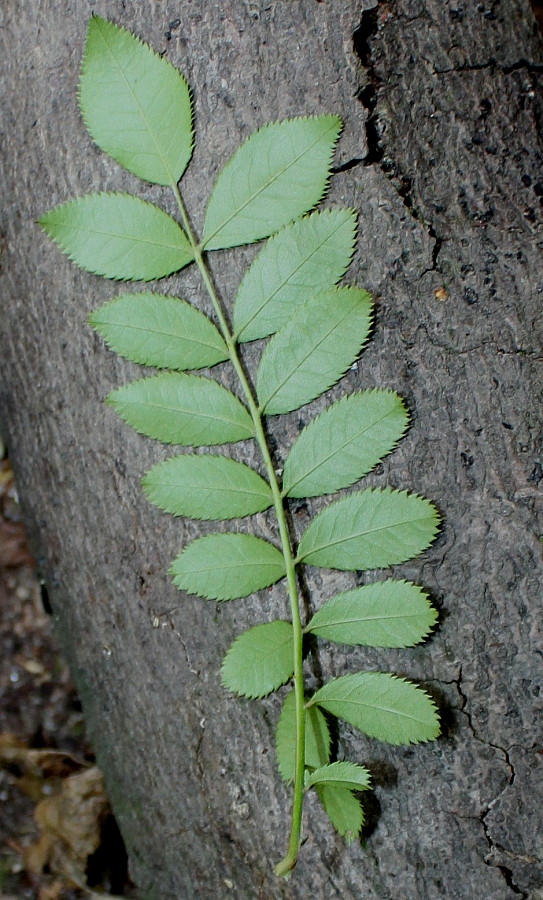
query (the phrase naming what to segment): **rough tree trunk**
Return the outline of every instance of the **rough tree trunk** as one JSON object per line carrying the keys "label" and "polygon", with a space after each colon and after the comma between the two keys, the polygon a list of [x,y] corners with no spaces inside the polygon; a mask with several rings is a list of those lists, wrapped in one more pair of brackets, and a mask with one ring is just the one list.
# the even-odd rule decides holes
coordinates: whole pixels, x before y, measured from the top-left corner
{"label": "rough tree trunk", "polygon": [[[376,783],[366,845],[346,848],[325,822],[316,802],[306,805],[304,852],[290,881],[275,881],[270,866],[284,851],[289,799],[275,772],[272,742],[280,698],[241,704],[222,691],[217,673],[224,649],[245,626],[285,612],[281,584],[247,601],[219,606],[177,593],[165,574],[170,560],[199,526],[173,520],[148,505],[137,484],[141,473],[166,452],[124,425],[100,401],[137,369],[109,353],[84,322],[88,310],[120,290],[113,284],[79,272],[33,224],[38,213],[75,194],[101,188],[140,191],[140,184],[92,145],[76,109],[78,66],[90,5],[82,0],[2,0],[2,38],[8,96],[4,104],[2,413],[28,524],[54,606],[56,625],[83,702],[89,733],[105,776],[142,898],[428,898],[541,898],[541,754],[537,742],[540,664],[537,568],[543,530],[534,517],[542,472],[538,445],[537,364],[541,359],[536,265],[543,188],[537,129],[541,121],[542,50],[527,0],[402,0],[377,3],[303,0],[95,1],[92,10],[134,30],[183,69],[195,90],[198,144],[184,190],[197,226],[213,175],[232,150],[257,124],[292,114],[338,111],[346,120],[330,202],[356,205],[360,218],[360,249],[348,277],[372,290],[378,305],[375,338],[340,390],[379,385],[400,390],[414,412],[410,435],[369,483],[407,486],[434,498],[445,515],[444,531],[432,550],[397,571],[427,587],[443,613],[434,639],[415,651],[369,651],[324,645],[312,671],[338,675],[364,666],[400,672],[425,683],[442,704],[446,735],[434,745],[392,749],[342,728],[339,752],[370,766]],[[229,297],[252,250],[214,256],[213,269],[221,290]],[[272,426],[280,452],[310,414],[305,409]],[[199,303],[202,296],[195,274],[187,271],[167,285]],[[351,577],[320,574],[310,584],[318,601]],[[170,205],[162,190],[143,186],[147,197]],[[302,527],[309,513],[302,503],[295,517]],[[261,534],[274,534],[261,514]]]}

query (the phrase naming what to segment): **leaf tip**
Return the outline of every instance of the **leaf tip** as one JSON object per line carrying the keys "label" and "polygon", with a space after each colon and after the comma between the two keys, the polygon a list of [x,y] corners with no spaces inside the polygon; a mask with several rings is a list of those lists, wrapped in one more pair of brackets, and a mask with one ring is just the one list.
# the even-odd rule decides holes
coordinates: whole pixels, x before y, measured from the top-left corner
{"label": "leaf tip", "polygon": [[51,214],[54,210],[48,210],[40,215],[35,221],[38,226],[49,236],[54,238],[51,229],[50,224],[50,220]]}
{"label": "leaf tip", "polygon": [[104,403],[113,408],[117,412],[119,412],[119,402],[118,395],[122,388],[116,388],[107,394],[104,399]]}
{"label": "leaf tip", "polygon": [[87,314],[86,318],[87,324],[91,327],[96,331],[100,333],[100,327],[101,323],[99,320],[98,314],[99,310],[95,309]]}

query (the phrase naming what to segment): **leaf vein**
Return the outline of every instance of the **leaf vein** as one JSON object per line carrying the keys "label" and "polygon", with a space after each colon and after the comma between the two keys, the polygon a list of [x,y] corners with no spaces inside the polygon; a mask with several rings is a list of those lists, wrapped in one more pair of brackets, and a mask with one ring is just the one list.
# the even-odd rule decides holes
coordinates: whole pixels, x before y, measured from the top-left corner
{"label": "leaf vein", "polygon": [[218,226],[212,233],[205,238],[204,245],[208,244],[213,238],[235,218],[257,197],[280,177],[312,150],[314,146],[321,142],[324,136],[337,127],[334,123],[324,133],[318,136],[310,146],[306,148],[286,166],[280,170],[271,178],[263,183],[260,188],[256,191]]}

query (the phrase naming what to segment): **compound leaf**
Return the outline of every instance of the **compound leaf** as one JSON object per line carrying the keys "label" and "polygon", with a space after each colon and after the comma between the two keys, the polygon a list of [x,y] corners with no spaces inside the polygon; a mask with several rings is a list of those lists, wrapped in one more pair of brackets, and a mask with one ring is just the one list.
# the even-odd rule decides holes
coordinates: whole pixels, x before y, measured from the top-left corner
{"label": "compound leaf", "polygon": [[309,423],[302,431],[293,445],[285,462],[283,474],[283,489],[286,496],[302,498],[329,493],[349,486],[369,472],[398,442],[408,425],[408,415],[401,397],[393,391],[382,389],[373,389],[355,393],[338,400]]}
{"label": "compound leaf", "polygon": [[277,688],[293,675],[293,630],[290,622],[276,620],[271,622],[251,627],[240,635],[233,643],[225,655],[221,670],[222,683],[230,691],[249,698],[263,697]]}
{"label": "compound leaf", "polygon": [[179,373],[163,373],[136,380],[111,392],[106,399],[124,420],[142,434],[155,438],[163,442],[194,446],[218,444],[246,439],[253,436],[253,426],[249,413],[236,397],[214,380],[198,376]]}
{"label": "compound leaf", "polygon": [[149,292],[140,292],[121,295],[97,308],[89,317],[89,322],[100,334],[111,348],[121,355],[140,364],[177,370],[194,369],[211,366],[228,358],[228,350],[225,343],[214,324],[201,312],[182,299]]}
{"label": "compound leaf", "polygon": [[268,124],[253,133],[236,151],[219,174],[212,190],[205,217],[203,244],[207,250],[225,248],[256,241],[269,235],[315,206],[321,199],[326,189],[333,151],[341,129],[341,120],[335,115],[294,118]]}
{"label": "compound leaf", "polygon": [[439,733],[439,723],[434,702],[424,691],[412,683],[388,673],[363,672],[339,677],[326,684],[312,696],[310,703],[319,705],[334,715],[345,720],[369,736],[395,745],[415,743],[435,739]]}
{"label": "compound leaf", "polygon": [[93,16],[89,22],[79,85],[79,104],[85,124],[97,145],[134,174],[147,181],[162,185],[175,184],[181,177],[191,157],[193,141],[190,91],[184,78],[169,62],[156,54],[133,34],[98,16]]}
{"label": "compound leaf", "polygon": [[363,791],[369,789],[371,782],[371,775],[367,769],[354,763],[347,761],[338,761],[315,770],[306,778],[305,789],[318,784],[332,784],[341,785],[350,789]]}
{"label": "compound leaf", "polygon": [[405,561],[420,553],[428,547],[436,535],[439,525],[439,514],[429,500],[406,492],[386,488],[382,489],[368,489],[353,493],[325,507],[310,523],[300,540],[298,560],[312,565],[347,570],[361,570],[388,566]]}
{"label": "compound leaf", "polygon": [[[179,72],[133,34],[94,14],[90,19],[80,77],[79,102],[84,122],[94,142],[133,174],[156,185],[170,185],[177,195],[183,227],[159,207],[126,193],[92,193],[56,206],[38,219],[44,230],[81,269],[113,279],[150,281],[175,273],[196,259],[222,329],[182,299],[148,292],[126,293],[94,310],[89,321],[114,350],[135,363],[174,370],[131,382],[113,391],[106,399],[135,430],[163,442],[191,446],[213,445],[256,437],[271,477],[270,451],[259,416],[296,410],[336,383],[356,358],[371,331],[371,295],[355,287],[336,287],[352,258],[357,220],[351,208],[309,213],[326,193],[333,153],[343,124],[337,115],[298,117],[268,124],[251,134],[219,172],[206,209],[202,241],[195,243],[177,187],[194,150],[190,87]],[[338,677],[304,700],[306,788],[314,787],[335,828],[351,842],[359,833],[365,817],[355,791],[368,789],[371,776],[364,767],[348,762],[330,763],[330,735],[326,712],[338,716],[369,735],[394,744],[409,744],[436,738],[440,727],[434,701],[418,686],[388,673],[366,672]],[[304,531],[295,562],[348,570],[394,565],[427,549],[439,528],[439,514],[429,500],[400,490],[371,489],[353,493],[324,508]],[[408,416],[401,397],[389,390],[362,391],[333,404],[302,431],[284,464],[282,496],[296,498],[322,495],[352,485],[393,448],[407,427]],[[223,456],[187,453],[155,465],[141,480],[150,501],[167,512],[203,520],[241,517],[269,509],[278,490],[273,476],[268,482],[249,466]],[[424,639],[438,618],[422,589],[407,581],[388,580],[335,595],[315,613],[304,632],[349,644],[403,648]],[[269,542],[248,533],[208,533],[186,545],[169,568],[177,588],[214,600],[235,600],[272,585],[286,574],[285,554]],[[302,663],[301,646],[293,647],[296,624],[279,620],[249,628],[230,645],[221,669],[223,685],[243,697],[262,697],[283,684]],[[233,334],[225,323],[201,252],[251,243],[272,235],[239,284],[233,307]],[[296,708],[294,690],[286,694],[276,730],[276,755],[282,779],[293,781],[296,767]],[[258,411],[233,346],[274,335],[262,355],[255,377]],[[186,374],[186,370],[206,368],[230,359],[249,408],[214,379]],[[295,862],[290,848],[275,873],[286,874]],[[301,804],[295,802],[292,835],[300,828]],[[283,538],[287,523],[276,503]]]}
{"label": "compound leaf", "polygon": [[263,539],[240,533],[213,533],[192,541],[172,563],[170,570],[175,585],[180,589],[214,600],[229,600],[243,597],[269,586],[281,578],[285,573],[284,559],[279,550]]}
{"label": "compound leaf", "polygon": [[[295,776],[295,744],[296,724],[295,691],[291,690],[285,697],[276,730],[276,754],[280,776],[287,782],[293,781]],[[325,765],[329,760],[331,739],[328,725],[325,717],[316,705],[305,709],[305,766],[311,770]]]}
{"label": "compound leaf", "polygon": [[240,341],[248,341],[264,337],[275,332],[288,321],[293,312],[314,293],[334,286],[344,273],[352,256],[356,230],[356,218],[353,210],[342,208],[315,212],[288,225],[268,240],[247,271],[240,284],[235,298],[233,314],[235,334]]}
{"label": "compound leaf", "polygon": [[273,502],[271,488],[263,478],[247,465],[222,456],[186,454],[168,459],[156,465],[146,473],[142,480],[142,484],[149,500],[166,512],[198,519],[226,519],[249,515],[268,508]]}
{"label": "compound leaf", "polygon": [[261,410],[268,414],[284,413],[304,405],[326,390],[340,378],[358,355],[368,336],[371,323],[371,297],[366,291],[351,286],[326,290],[308,301],[293,314],[290,320],[270,341],[263,352],[257,372],[256,387]]}
{"label": "compound leaf", "polygon": [[39,223],[46,232],[75,263],[89,272],[120,280],[138,280],[147,281],[168,275],[184,267],[193,260],[193,252],[184,233],[178,224],[161,209],[130,194],[111,192],[102,192],[82,196],[55,207],[40,217]]}
{"label": "compound leaf", "polygon": [[372,583],[336,595],[317,610],[305,630],[323,638],[340,643],[378,647],[403,647],[412,646],[424,640],[437,621],[437,612],[431,605],[427,596],[421,588],[411,582],[390,579],[385,581]]}
{"label": "compound leaf", "polygon": [[351,843],[359,834],[364,823],[363,809],[359,800],[349,788],[332,784],[318,784],[316,790],[320,801],[332,824],[339,834],[345,838],[347,843]]}

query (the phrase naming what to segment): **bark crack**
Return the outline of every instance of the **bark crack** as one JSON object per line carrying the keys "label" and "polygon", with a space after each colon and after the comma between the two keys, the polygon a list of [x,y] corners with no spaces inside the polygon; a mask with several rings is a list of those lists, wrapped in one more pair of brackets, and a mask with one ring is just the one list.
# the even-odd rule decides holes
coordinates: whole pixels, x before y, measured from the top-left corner
{"label": "bark crack", "polygon": [[[455,354],[459,356],[481,351],[486,347],[491,347],[495,353],[501,356],[519,356],[529,358],[536,362],[543,361],[543,357],[537,355],[538,351],[534,348],[514,347],[510,350],[500,346],[494,340],[484,340],[467,347],[455,347],[437,340],[430,334],[426,325],[422,324],[416,329],[424,331],[425,338],[431,345],[449,353]],[[433,270],[427,269],[422,273],[421,277]]]}
{"label": "bark crack", "polygon": [[474,726],[471,714],[467,708],[470,699],[463,689],[462,680],[462,667],[460,665],[457,678],[453,680],[461,701],[460,711],[464,714],[470,731],[475,740],[500,752],[509,769],[509,780],[503,789],[493,798],[486,805],[479,815],[475,819],[480,822],[489,851],[483,859],[485,865],[495,868],[499,871],[508,887],[516,894],[526,899],[529,895],[517,885],[513,879],[513,873],[511,869],[503,864],[493,860],[496,851],[508,852],[493,840],[487,820],[488,815],[499,802],[509,788],[514,784],[516,773],[510,757],[509,750],[481,737]]}
{"label": "bark crack", "polygon": [[437,75],[488,70],[499,71],[506,75],[519,70],[527,71],[531,74],[539,73],[543,72],[543,64],[533,62],[526,59],[522,58],[508,65],[499,63],[493,57],[488,60],[478,63],[469,63],[444,69],[438,69],[432,66],[432,74]]}
{"label": "bark crack", "polygon": [[508,783],[501,793],[489,803],[487,812],[495,805],[507,788],[513,784],[515,779],[515,771],[509,755],[509,750],[490,741],[484,739],[477,731],[473,723],[472,716],[468,709],[469,699],[463,688],[463,675],[462,664],[458,669],[458,675],[451,683],[455,684],[461,703],[460,710],[466,718],[469,729],[476,740],[484,745],[500,751],[510,771],[510,777]]}
{"label": "bark crack", "polygon": [[378,117],[376,110],[379,88],[381,84],[381,80],[375,71],[372,58],[371,39],[378,31],[378,11],[381,0],[372,8],[362,12],[359,27],[353,32],[353,43],[354,51],[364,70],[364,82],[360,87],[357,93],[357,98],[368,112],[365,124],[366,140],[368,151],[362,162],[367,166],[380,163],[383,156],[383,149],[381,144]]}
{"label": "bark crack", "polygon": [[330,168],[331,175],[335,175],[347,171],[361,164],[365,164],[365,158],[361,157],[360,158],[356,157],[338,166]]}
{"label": "bark crack", "polygon": [[378,105],[383,84],[381,78],[377,72],[372,50],[372,40],[387,17],[387,7],[384,0],[378,0],[375,6],[362,12],[360,24],[353,34],[353,43],[354,51],[363,69],[362,82],[356,96],[368,113],[365,124],[366,140],[368,150],[366,156],[356,161],[366,166],[377,165],[392,184],[410,216],[425,229],[433,242],[432,255],[432,267],[422,274],[433,271],[439,272],[438,258],[443,245],[443,239],[437,232],[434,224],[428,221],[415,203],[412,193],[412,179],[401,170],[397,162],[385,153],[385,147],[382,136],[384,131],[381,121]]}
{"label": "bark crack", "polygon": [[495,868],[499,871],[508,887],[516,894],[523,898],[527,898],[530,896],[513,881],[513,871],[502,863],[494,862],[490,857],[494,854],[495,848],[500,850],[499,845],[495,844],[489,831],[486,821],[486,817],[490,811],[491,807],[489,807],[478,817],[482,826],[484,836],[489,848],[489,852],[487,856],[482,858],[486,866]]}

